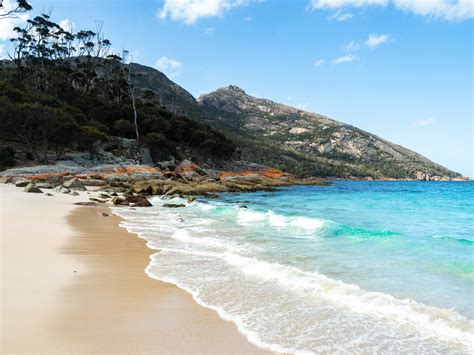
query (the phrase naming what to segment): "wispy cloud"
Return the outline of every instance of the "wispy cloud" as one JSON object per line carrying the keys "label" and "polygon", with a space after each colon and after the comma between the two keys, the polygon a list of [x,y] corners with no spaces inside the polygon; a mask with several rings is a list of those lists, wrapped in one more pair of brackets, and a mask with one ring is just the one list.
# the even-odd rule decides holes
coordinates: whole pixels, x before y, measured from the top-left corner
{"label": "wispy cloud", "polygon": [[182,63],[174,59],[166,57],[167,56],[163,56],[158,59],[154,65],[155,68],[164,73],[168,76],[171,77],[175,77],[181,74],[182,69],[183,65]]}
{"label": "wispy cloud", "polygon": [[209,27],[204,30],[204,34],[209,35],[214,34],[216,30],[214,27]]}
{"label": "wispy cloud", "polygon": [[255,19],[251,16],[248,16],[244,18],[243,21],[246,22],[250,22],[254,20]]}
{"label": "wispy cloud", "polygon": [[435,119],[433,118],[426,118],[428,119],[417,120],[413,122],[413,126],[418,127],[424,127],[429,126],[435,123]]}
{"label": "wispy cloud", "polygon": [[366,43],[366,45],[372,48],[375,48],[382,44],[386,43],[389,39],[389,35],[385,34],[380,35],[370,34],[368,38],[365,43]]}
{"label": "wispy cloud", "polygon": [[349,54],[338,57],[331,62],[333,64],[338,64],[351,62],[355,60],[356,58],[356,56],[352,54]]}
{"label": "wispy cloud", "polygon": [[353,16],[353,14],[348,12],[336,11],[335,13],[328,17],[331,20],[339,21],[340,22],[344,22],[350,20]]}
{"label": "wispy cloud", "polygon": [[318,67],[324,64],[325,62],[325,60],[324,59],[320,59],[318,60],[317,60],[312,64],[316,67]]}
{"label": "wispy cloud", "polygon": [[440,19],[450,21],[461,21],[474,18],[474,0],[310,0],[308,8],[311,10],[319,10],[323,9],[336,10],[351,8],[358,8],[372,6],[377,6],[384,7],[390,4],[400,10],[413,13],[413,14],[430,18]]}
{"label": "wispy cloud", "polygon": [[344,47],[345,51],[349,52],[353,52],[358,50],[360,49],[360,45],[359,43],[355,41],[351,41]]}
{"label": "wispy cloud", "polygon": [[170,18],[174,21],[183,22],[189,25],[194,23],[201,18],[222,16],[226,12],[234,8],[244,6],[250,3],[253,0],[165,0],[162,8],[158,12],[158,17],[162,19]]}

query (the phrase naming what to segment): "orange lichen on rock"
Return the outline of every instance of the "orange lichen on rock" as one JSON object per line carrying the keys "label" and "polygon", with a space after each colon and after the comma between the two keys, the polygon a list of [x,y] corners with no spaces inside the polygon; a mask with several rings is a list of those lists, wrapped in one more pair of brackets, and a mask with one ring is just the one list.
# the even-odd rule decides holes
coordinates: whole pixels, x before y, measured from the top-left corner
{"label": "orange lichen on rock", "polygon": [[220,178],[223,178],[236,176],[247,176],[256,175],[273,179],[277,179],[283,176],[284,174],[281,170],[274,168],[268,168],[268,169],[261,171],[251,171],[233,172],[225,171],[220,173]]}

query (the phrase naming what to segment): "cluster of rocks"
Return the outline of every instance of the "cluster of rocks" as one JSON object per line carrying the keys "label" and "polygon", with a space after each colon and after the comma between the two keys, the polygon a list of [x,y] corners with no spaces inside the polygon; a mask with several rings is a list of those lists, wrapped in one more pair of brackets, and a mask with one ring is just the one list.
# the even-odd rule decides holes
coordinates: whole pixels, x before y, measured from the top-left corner
{"label": "cluster of rocks", "polygon": [[[54,189],[55,192],[73,195],[79,195],[78,191],[102,191],[98,198],[91,198],[87,205],[94,205],[109,201],[118,206],[147,207],[152,205],[145,196],[155,195],[176,196],[186,197],[192,199],[196,196],[204,196],[210,198],[218,197],[220,193],[233,192],[272,191],[277,187],[301,184],[322,185],[327,184],[320,180],[299,179],[292,175],[286,174],[279,170],[256,166],[252,166],[252,171],[224,171],[213,169],[204,169],[188,159],[178,163],[174,162],[160,162],[157,168],[147,167],[140,165],[103,165],[87,168],[61,164],[46,166],[39,166],[6,170],[0,174],[5,183],[12,183],[19,187],[23,187],[25,192],[36,193],[43,193],[42,189]],[[178,205],[169,207],[183,207]]]}

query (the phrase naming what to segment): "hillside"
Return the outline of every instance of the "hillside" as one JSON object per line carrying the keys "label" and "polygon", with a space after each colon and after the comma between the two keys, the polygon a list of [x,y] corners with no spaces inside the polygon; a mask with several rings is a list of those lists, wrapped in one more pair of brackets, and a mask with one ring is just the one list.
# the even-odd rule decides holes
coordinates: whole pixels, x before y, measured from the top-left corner
{"label": "hillside", "polygon": [[[265,163],[267,159],[277,166],[297,173],[340,176],[353,175],[379,177],[408,178],[419,178],[423,175],[455,177],[460,175],[432,162],[424,156],[355,127],[318,114],[308,112],[271,101],[251,96],[237,86],[228,86],[206,95],[201,96],[198,100],[203,110],[207,113],[205,121],[226,133],[230,137],[235,140],[242,151],[244,159],[259,159],[261,163]],[[262,146],[273,148],[262,152],[263,156],[257,156],[256,152],[261,152]]]}

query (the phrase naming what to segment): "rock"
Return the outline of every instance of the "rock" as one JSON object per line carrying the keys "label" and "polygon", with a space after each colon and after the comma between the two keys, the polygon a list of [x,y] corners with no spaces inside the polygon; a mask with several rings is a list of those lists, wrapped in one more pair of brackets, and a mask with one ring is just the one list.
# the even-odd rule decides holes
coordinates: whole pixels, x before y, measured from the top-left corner
{"label": "rock", "polygon": [[204,195],[208,198],[214,199],[215,198],[219,198],[220,196],[219,194],[213,193],[207,193]]}
{"label": "rock", "polygon": [[101,187],[107,185],[106,181],[98,179],[94,179],[91,178],[87,179],[82,182],[84,186],[88,186]]}
{"label": "rock", "polygon": [[239,208],[243,209],[247,209],[248,207],[245,205],[240,206]]}
{"label": "rock", "polygon": [[30,193],[42,193],[41,189],[40,189],[33,183],[29,183],[24,189],[23,191]]}
{"label": "rock", "polygon": [[18,187],[26,187],[30,182],[30,180],[25,179],[21,178],[19,179],[15,182],[15,186]]}
{"label": "rock", "polygon": [[115,205],[124,206],[128,206],[130,205],[129,201],[127,201],[125,197],[117,196],[112,199],[112,203]]}
{"label": "rock", "polygon": [[63,187],[70,188],[68,189],[75,190],[86,191],[86,187],[84,185],[79,179],[75,178],[73,178],[63,183]]}
{"label": "rock", "polygon": [[166,203],[168,204],[163,204],[163,207],[170,208],[180,208],[187,207],[183,204],[170,204]]}
{"label": "rock", "polygon": [[156,163],[156,165],[159,169],[164,170],[173,171],[176,167],[176,162],[173,160],[169,161],[163,161]]}
{"label": "rock", "polygon": [[50,183],[46,182],[42,182],[40,183],[36,183],[36,186],[39,188],[48,189],[52,189],[53,187]]}
{"label": "rock", "polygon": [[49,193],[45,193],[45,196],[50,196],[48,197],[55,196],[53,194]]}
{"label": "rock", "polygon": [[111,196],[105,193],[100,193],[99,196],[100,198],[105,199],[110,199],[111,197]]}
{"label": "rock", "polygon": [[111,197],[115,197],[119,195],[115,192],[112,192],[110,195]]}
{"label": "rock", "polygon": [[67,193],[68,195],[75,196],[79,196],[80,194],[76,191],[71,191]]}
{"label": "rock", "polygon": [[91,198],[88,199],[91,201],[92,201],[100,203],[106,203],[107,201],[100,199],[91,197]]}
{"label": "rock", "polygon": [[98,204],[94,202],[77,202],[73,204],[76,205],[90,207],[98,207]]}
{"label": "rock", "polygon": [[189,160],[183,160],[175,169],[174,171],[182,177],[186,179],[194,178],[200,176],[200,171],[203,171],[202,170],[198,165],[194,163]]}
{"label": "rock", "polygon": [[194,196],[190,196],[189,198],[188,196],[187,203],[191,203],[195,201],[196,199],[196,197]]}
{"label": "rock", "polygon": [[140,150],[142,158],[142,163],[143,165],[154,166],[154,163],[149,149],[147,148],[143,148]]}
{"label": "rock", "polygon": [[104,212],[102,212],[101,215],[103,217],[109,217],[109,214],[108,214]]}
{"label": "rock", "polygon": [[130,195],[126,197],[126,201],[130,203],[130,206],[137,207],[151,207],[152,205],[146,197],[142,196],[134,196]]}

